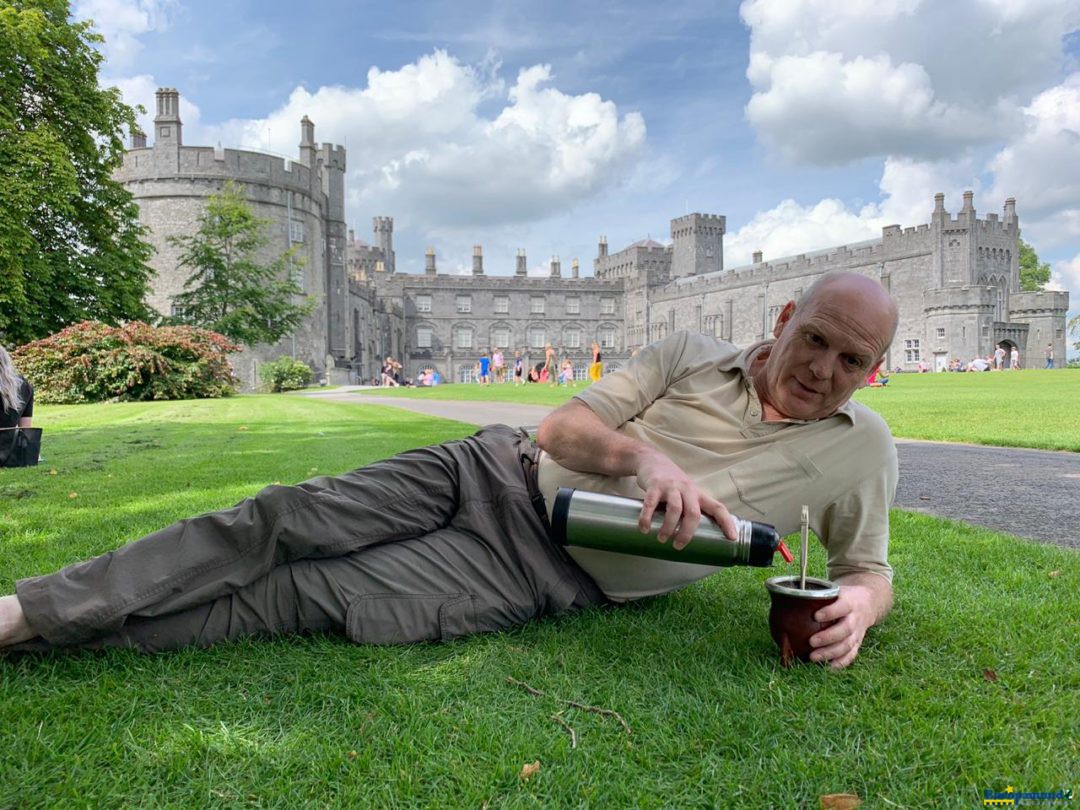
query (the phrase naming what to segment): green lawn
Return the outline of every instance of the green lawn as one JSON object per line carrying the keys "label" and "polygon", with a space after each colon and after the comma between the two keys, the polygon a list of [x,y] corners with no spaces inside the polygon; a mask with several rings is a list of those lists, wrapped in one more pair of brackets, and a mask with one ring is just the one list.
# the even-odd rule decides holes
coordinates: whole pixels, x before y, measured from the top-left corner
{"label": "green lawn", "polygon": [[[359,647],[334,636],[261,641],[148,657],[125,651],[0,663],[0,806],[675,807],[816,807],[819,794],[853,791],[869,806],[978,806],[984,789],[1054,790],[1076,786],[1080,733],[1076,704],[1080,677],[1075,648],[1080,626],[1080,560],[1076,553],[897,510],[892,555],[897,574],[897,607],[885,625],[872,631],[856,666],[838,674],[816,666],[781,669],[766,626],[765,569],[732,569],[679,593],[616,609],[597,609],[503,633],[443,644],[392,648]],[[468,434],[465,425],[380,408],[279,396],[258,396],[216,401],[39,408],[37,420],[48,427],[43,466],[0,472],[0,591],[9,592],[16,578],[53,569],[198,511],[227,505],[269,483],[341,471],[419,444]],[[617,711],[632,728],[629,736],[613,718],[569,707],[555,696]],[[555,697],[536,697],[507,682],[512,677]],[[890,396],[933,381],[899,379]],[[538,760],[541,770],[526,782],[518,777],[523,765]],[[577,749],[554,717],[576,731]]]}
{"label": "green lawn", "polygon": [[[1080,451],[1080,369],[1055,371],[1035,370],[994,373],[893,374],[887,388],[866,388],[857,393],[855,398],[882,414],[896,437],[1007,446]],[[508,401],[557,406],[583,388],[554,388],[544,385],[495,385],[486,387],[458,384],[426,389],[382,389],[366,392],[378,396],[487,401]]]}

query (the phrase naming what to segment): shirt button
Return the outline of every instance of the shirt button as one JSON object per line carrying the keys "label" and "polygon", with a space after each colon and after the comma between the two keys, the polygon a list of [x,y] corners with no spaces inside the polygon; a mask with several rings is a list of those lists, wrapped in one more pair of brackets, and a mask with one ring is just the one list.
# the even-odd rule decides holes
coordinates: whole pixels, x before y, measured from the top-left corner
{"label": "shirt button", "polygon": [[759,414],[758,410],[754,409],[750,410],[750,415],[756,418]]}

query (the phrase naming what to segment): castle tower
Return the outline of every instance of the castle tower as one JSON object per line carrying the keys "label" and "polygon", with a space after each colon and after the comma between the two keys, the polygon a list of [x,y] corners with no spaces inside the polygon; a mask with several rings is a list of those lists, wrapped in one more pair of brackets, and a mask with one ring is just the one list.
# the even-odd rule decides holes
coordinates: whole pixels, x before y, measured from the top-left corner
{"label": "castle tower", "polygon": [[300,162],[304,165],[313,168],[315,167],[316,153],[316,145],[314,139],[314,123],[309,119],[307,115],[304,115],[300,122],[301,126],[301,139],[299,145]]}
{"label": "castle tower", "polygon": [[182,124],[179,113],[179,92],[174,88],[160,88],[155,92],[157,109],[154,121],[155,125],[155,145],[173,144],[177,147],[182,146]]}
{"label": "castle tower", "polygon": [[[324,142],[319,148],[313,164],[317,169],[317,181],[327,201],[324,217],[324,229],[326,264],[326,303],[328,350],[336,359],[351,360],[355,344],[350,335],[351,324],[348,317],[349,289],[346,271],[346,244],[348,232],[344,207],[346,164],[346,153],[343,147]],[[303,136],[313,138],[314,126],[305,116],[301,123]],[[306,147],[301,143],[302,157]]]}
{"label": "castle tower", "polygon": [[521,248],[517,250],[515,275],[519,277],[523,277],[527,275],[527,261],[525,249]]}
{"label": "castle tower", "polygon": [[473,250],[473,260],[472,273],[475,277],[484,274],[483,264],[482,245],[474,245]]}
{"label": "castle tower", "polygon": [[553,278],[561,277],[561,263],[559,258],[557,255],[553,255],[550,261],[550,276]]}
{"label": "castle tower", "polygon": [[671,268],[671,278],[717,272],[723,269],[723,237],[726,226],[725,216],[694,213],[671,220],[671,235],[673,242],[673,250]]}
{"label": "castle tower", "polygon": [[374,240],[382,251],[385,270],[389,273],[395,272],[395,256],[393,248],[393,217],[373,217]]}
{"label": "castle tower", "polygon": [[435,251],[433,247],[427,247],[425,254],[425,274],[432,276],[437,275],[436,260]]}

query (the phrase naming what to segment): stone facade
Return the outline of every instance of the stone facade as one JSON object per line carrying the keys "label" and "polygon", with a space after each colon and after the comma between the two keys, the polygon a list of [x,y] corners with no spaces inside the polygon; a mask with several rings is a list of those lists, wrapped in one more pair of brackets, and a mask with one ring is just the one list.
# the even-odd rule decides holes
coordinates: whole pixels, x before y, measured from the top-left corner
{"label": "stone facade", "polygon": [[826,272],[846,270],[873,276],[889,290],[900,307],[900,328],[885,360],[890,368],[914,371],[921,362],[940,370],[951,360],[990,355],[998,342],[1018,347],[1026,367],[1042,366],[1042,350],[1050,342],[1058,359],[1066,356],[1065,326],[1068,292],[1019,292],[1019,223],[1013,198],[1006,200],[1002,216],[976,217],[972,192],[965,192],[961,210],[954,216],[944,209],[944,195],[937,194],[929,223],[914,227],[886,226],[881,238],[767,261],[756,252],[750,265],[726,269],[723,260],[724,216],[694,213],[671,220],[671,244],[645,239],[609,255],[606,237],[600,238],[593,276],[581,278],[576,259],[565,277],[559,257],[552,257],[546,277],[528,277],[526,251],[519,249],[513,272],[487,274],[482,247],[475,245],[470,275],[439,273],[434,249],[427,249],[423,274],[397,273],[391,217],[374,216],[372,243],[361,242],[344,223],[345,149],[314,142],[314,124],[302,118],[299,161],[248,151],[182,146],[177,91],[158,90],[155,145],[138,138],[117,174],[134,195],[158,253],[151,262],[158,273],[150,303],[164,314],[187,278],[167,237],[193,233],[207,196],[220,191],[227,179],[240,183],[259,216],[269,221],[272,237],[266,259],[297,246],[304,262],[298,269],[304,291],[318,306],[306,325],[275,346],[261,346],[242,354],[237,365],[242,381],[253,384],[257,362],[284,354],[295,355],[332,382],[368,382],[376,377],[384,356],[399,358],[408,377],[432,366],[448,381],[467,379],[480,353],[501,347],[509,365],[518,350],[530,365],[542,360],[547,343],[574,362],[579,377],[583,376],[593,340],[601,344],[606,367],[616,368],[635,350],[678,329],[693,329],[743,345],[769,335],[780,309]]}

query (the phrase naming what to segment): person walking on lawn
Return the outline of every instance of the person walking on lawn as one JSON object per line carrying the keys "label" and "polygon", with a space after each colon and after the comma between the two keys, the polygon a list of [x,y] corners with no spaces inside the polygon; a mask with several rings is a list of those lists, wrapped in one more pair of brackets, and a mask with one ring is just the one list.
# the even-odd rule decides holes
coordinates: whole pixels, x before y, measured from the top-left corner
{"label": "person walking on lawn", "polygon": [[828,273],[781,310],[769,339],[742,349],[709,336],[680,331],[644,348],[623,367],[583,390],[540,423],[535,444],[525,431],[495,424],[468,438],[407,452],[339,476],[316,478],[294,486],[270,486],[230,509],[187,519],[91,560],[16,582],[16,594],[0,597],[0,644],[8,651],[132,647],[147,652],[206,645],[256,634],[332,632],[361,643],[408,643],[503,629],[544,616],[666,593],[725,569],[557,545],[549,535],[550,511],[557,487],[568,486],[643,499],[639,525],[645,531],[659,508],[664,510],[657,540],[684,549],[703,518],[710,518],[734,539],[734,513],[770,521],[782,535],[798,529],[803,503],[809,506],[810,524],[827,549],[828,576],[840,584],[839,598],[814,615],[827,626],[812,637],[812,659],[841,669],[855,661],[867,630],[886,616],[892,605],[891,568],[887,560],[890,503],[897,483],[896,449],[883,419],[850,398],[881,363],[897,329],[897,307],[878,281],[856,273]]}

